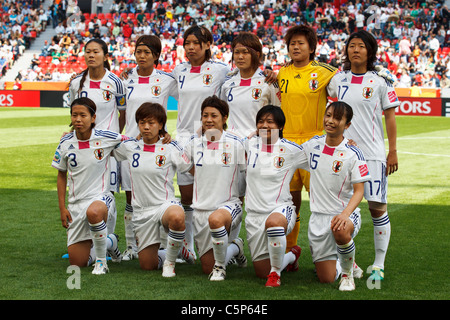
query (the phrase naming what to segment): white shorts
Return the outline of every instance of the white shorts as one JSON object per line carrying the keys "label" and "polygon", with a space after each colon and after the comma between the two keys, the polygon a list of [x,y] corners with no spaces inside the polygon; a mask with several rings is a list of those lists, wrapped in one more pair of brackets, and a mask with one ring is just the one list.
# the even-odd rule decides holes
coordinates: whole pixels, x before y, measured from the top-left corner
{"label": "white shorts", "polygon": [[269,213],[264,213],[247,211],[247,214],[245,219],[245,223],[247,234],[247,240],[253,262],[254,261],[269,259],[268,243],[265,225],[267,219],[272,213],[276,212],[284,215],[287,221],[287,229],[286,236],[294,229],[296,219],[295,206],[285,205],[277,208]]}
{"label": "white shorts", "polygon": [[122,191],[130,191],[132,190],[131,185],[131,175],[129,163],[127,160],[120,162],[120,186]]}
{"label": "white shorts", "polygon": [[183,173],[177,172],[177,184],[180,186],[193,185],[194,181],[194,177],[191,173],[187,172]]}
{"label": "white shorts", "polygon": [[142,210],[134,210],[132,219],[138,250],[138,252],[153,244],[161,243],[161,238],[166,235],[161,235],[162,218],[167,209],[172,206],[179,206],[182,208],[181,204],[178,201],[172,200],[164,203],[158,207],[153,207]]}
{"label": "white shorts", "polygon": [[[328,260],[337,260],[337,247],[335,239],[331,229],[331,221],[334,216],[329,214],[325,214],[313,212],[310,217],[308,228],[308,237],[313,263]],[[359,231],[361,226],[361,219],[360,210],[358,207],[349,217],[353,224],[354,230],[352,234],[352,238],[355,238]]]}
{"label": "white shorts", "polygon": [[115,204],[115,199],[113,195],[109,193],[105,194],[102,194],[87,200],[79,201],[75,203],[68,205],[68,210],[71,214],[72,220],[67,229],[67,246],[80,242],[93,239],[91,237],[89,225],[87,217],[86,212],[90,205],[95,201],[100,201],[104,202],[108,209],[108,220],[112,219],[115,214],[116,209]]}
{"label": "white shorts", "polygon": [[113,192],[120,192],[120,183],[121,179],[120,170],[120,162],[116,162],[118,161],[113,157],[110,157],[110,191]]}
{"label": "white shorts", "polygon": [[371,180],[364,183],[364,196],[367,201],[372,201],[382,203],[387,203],[387,197],[388,183],[386,173],[386,165],[385,161],[371,160],[366,161],[368,167]]}
{"label": "white shorts", "polygon": [[[215,211],[206,211],[198,210],[194,209],[193,217],[193,221],[194,241],[196,245],[199,256],[200,257],[210,250],[212,247],[212,243],[210,229],[208,220],[211,213]],[[222,206],[217,209],[223,209],[227,210],[230,214],[232,218],[232,222],[228,238],[230,243],[239,236],[239,228],[241,224],[242,218],[242,213],[243,213],[241,204],[236,202],[230,202]]]}

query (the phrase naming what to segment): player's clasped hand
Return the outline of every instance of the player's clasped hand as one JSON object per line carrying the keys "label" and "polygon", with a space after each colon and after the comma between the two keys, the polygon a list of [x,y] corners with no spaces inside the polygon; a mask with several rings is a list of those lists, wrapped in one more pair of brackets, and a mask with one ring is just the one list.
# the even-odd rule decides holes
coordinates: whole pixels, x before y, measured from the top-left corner
{"label": "player's clasped hand", "polygon": [[348,219],[348,218],[341,214],[334,216],[331,221],[331,230],[334,232],[342,230],[345,230]]}

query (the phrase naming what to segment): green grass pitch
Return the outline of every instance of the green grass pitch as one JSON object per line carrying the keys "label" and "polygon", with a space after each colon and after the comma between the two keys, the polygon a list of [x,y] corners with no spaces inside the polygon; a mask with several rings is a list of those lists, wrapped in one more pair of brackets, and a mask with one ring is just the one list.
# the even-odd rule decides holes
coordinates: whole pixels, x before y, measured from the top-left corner
{"label": "green grass pitch", "polygon": [[[212,284],[202,272],[199,265],[177,264],[177,276],[173,279],[162,278],[161,271],[147,272],[140,270],[138,261],[124,262],[117,264],[110,263],[110,273],[99,277],[91,274],[91,267],[81,269],[79,289],[69,289],[68,261],[60,257],[66,252],[65,231],[60,224],[56,188],[57,171],[50,166],[54,152],[62,133],[68,130],[69,109],[0,108],[0,267],[0,300],[113,300],[119,299],[138,300],[215,300],[447,300],[450,296],[450,283],[447,278],[450,261],[450,242],[448,236],[450,225],[450,119],[438,117],[397,117],[399,171],[389,178],[389,213],[392,226],[392,234],[385,267],[386,280],[377,288],[367,283],[368,275],[356,280],[356,291],[340,293],[338,283],[320,284],[315,276],[307,239],[307,225],[310,213],[307,194],[301,210],[301,229],[299,244],[303,250],[300,260],[300,270],[296,273],[282,273],[282,287],[274,289],[264,288],[264,281],[255,277],[251,262],[247,268],[228,267],[226,281]],[[373,261],[373,227],[365,199],[361,205],[363,225],[356,239],[356,260],[365,271]],[[121,238],[120,249],[124,250],[123,212],[125,205],[125,194],[116,195],[118,211],[117,232]],[[175,133],[176,112],[169,112],[168,132]],[[245,252],[250,262],[248,246]],[[245,238],[244,228],[240,235]]]}

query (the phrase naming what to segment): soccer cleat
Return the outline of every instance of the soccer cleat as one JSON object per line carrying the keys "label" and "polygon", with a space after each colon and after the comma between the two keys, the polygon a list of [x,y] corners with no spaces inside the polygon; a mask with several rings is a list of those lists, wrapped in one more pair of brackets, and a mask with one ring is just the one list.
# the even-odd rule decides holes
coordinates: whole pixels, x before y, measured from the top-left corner
{"label": "soccer cleat", "polygon": [[175,269],[175,263],[172,263],[166,260],[163,265],[163,267],[162,276],[167,278],[174,277],[176,276]]}
{"label": "soccer cleat", "polygon": [[293,246],[290,251],[295,255],[295,259],[293,263],[290,264],[284,269],[288,272],[294,272],[298,271],[299,267],[298,260],[301,254],[301,248],[298,246]]}
{"label": "soccer cleat", "polygon": [[380,281],[384,280],[384,269],[378,268],[380,267],[372,266],[371,276],[370,274],[369,279],[371,281]]}
{"label": "soccer cleat", "polygon": [[192,252],[188,247],[188,245],[186,241],[184,239],[183,244],[181,250],[181,256],[183,260],[189,264],[195,264],[196,258],[195,252]]}
{"label": "soccer cleat", "polygon": [[106,261],[99,260],[98,259],[94,265],[94,268],[92,272],[92,274],[97,275],[102,275],[108,273],[109,271]]}
{"label": "soccer cleat", "polygon": [[363,273],[364,273],[362,269],[355,263],[357,262],[354,262],[353,265],[353,277],[357,279],[359,279],[363,277]]}
{"label": "soccer cleat", "polygon": [[213,269],[210,275],[209,276],[209,280],[212,281],[221,281],[225,280],[226,275],[226,271],[224,267],[220,266],[214,265]]}
{"label": "soccer cleat", "polygon": [[134,259],[138,259],[138,254],[132,247],[129,247],[123,252],[122,257],[122,261],[130,261]]}
{"label": "soccer cleat", "polygon": [[279,287],[281,284],[281,278],[279,274],[273,271],[267,277],[268,279],[265,285],[267,287]]}
{"label": "soccer cleat", "polygon": [[244,253],[244,241],[240,238],[238,238],[232,241],[235,245],[237,245],[239,249],[239,253],[235,256],[234,257],[238,266],[239,267],[243,268],[247,266],[247,259]]}
{"label": "soccer cleat", "polygon": [[110,255],[112,263],[113,262],[121,262],[122,258],[122,255],[118,247],[119,238],[115,233],[108,235],[108,239],[110,239],[111,240],[113,244],[113,248],[112,249],[108,249],[108,254]]}
{"label": "soccer cleat", "polygon": [[355,290],[355,285],[353,276],[342,273],[340,283],[339,290],[342,291],[351,291]]}

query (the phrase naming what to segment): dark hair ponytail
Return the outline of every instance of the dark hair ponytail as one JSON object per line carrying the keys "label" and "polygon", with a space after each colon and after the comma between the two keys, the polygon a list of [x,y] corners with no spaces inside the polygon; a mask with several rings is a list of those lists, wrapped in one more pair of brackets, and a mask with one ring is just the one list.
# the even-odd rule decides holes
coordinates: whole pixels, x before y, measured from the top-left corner
{"label": "dark hair ponytail", "polygon": [[[100,45],[105,56],[109,55],[108,54],[108,47],[106,43],[102,40],[97,38],[95,38],[90,40],[85,44],[84,48],[86,49],[86,48],[90,43],[94,42]],[[88,72],[88,68],[86,68],[86,69],[82,71],[82,77],[80,83],[79,90],[78,88],[78,93],[80,93],[82,89]],[[108,70],[112,69],[110,67],[109,61],[106,59],[104,62],[104,68],[106,68]]]}

